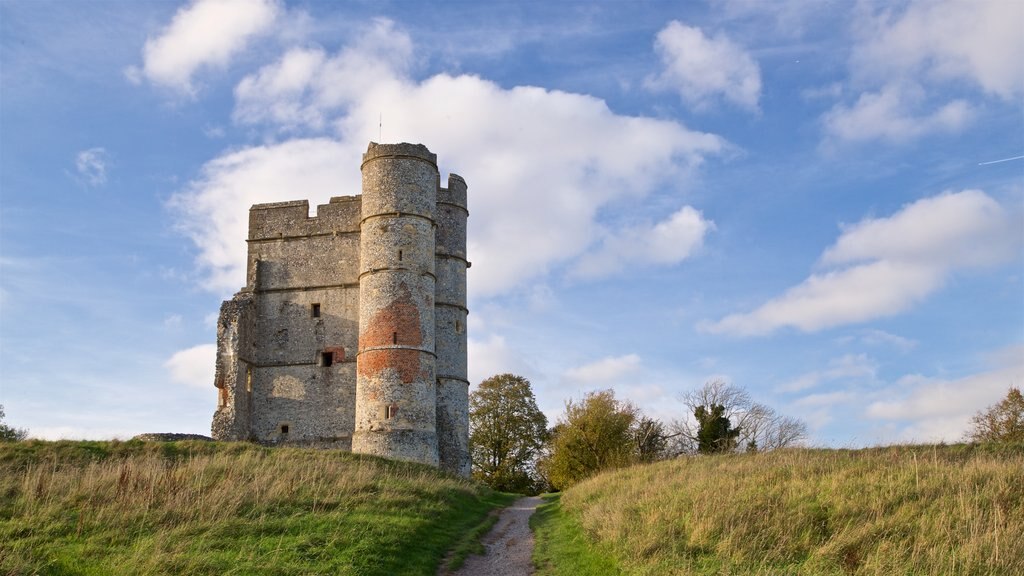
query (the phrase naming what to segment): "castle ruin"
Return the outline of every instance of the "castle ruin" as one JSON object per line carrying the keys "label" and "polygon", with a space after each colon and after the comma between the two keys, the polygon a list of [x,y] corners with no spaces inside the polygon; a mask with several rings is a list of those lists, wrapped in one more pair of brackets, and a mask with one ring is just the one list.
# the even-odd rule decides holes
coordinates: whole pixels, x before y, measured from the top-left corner
{"label": "castle ruin", "polygon": [[249,212],[247,285],[221,307],[218,325],[215,385],[219,390],[218,408],[213,418],[212,434],[215,439],[329,447],[431,464],[464,476],[469,476],[466,275],[467,186],[461,176],[450,174],[447,188],[441,187],[435,155],[422,145],[371,143],[362,160],[362,196],[333,197],[310,218],[307,200],[253,205]]}

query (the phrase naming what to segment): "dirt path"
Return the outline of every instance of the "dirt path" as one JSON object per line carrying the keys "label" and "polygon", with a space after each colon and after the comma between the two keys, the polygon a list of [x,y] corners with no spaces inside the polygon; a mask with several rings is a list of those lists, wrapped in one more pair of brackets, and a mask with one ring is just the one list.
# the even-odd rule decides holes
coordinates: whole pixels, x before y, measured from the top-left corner
{"label": "dirt path", "polygon": [[532,574],[534,570],[531,559],[534,545],[533,535],[529,528],[529,519],[542,501],[540,497],[525,497],[516,501],[502,511],[497,522],[491,530],[482,540],[487,553],[483,556],[471,555],[458,571],[451,573],[451,576],[520,576]]}

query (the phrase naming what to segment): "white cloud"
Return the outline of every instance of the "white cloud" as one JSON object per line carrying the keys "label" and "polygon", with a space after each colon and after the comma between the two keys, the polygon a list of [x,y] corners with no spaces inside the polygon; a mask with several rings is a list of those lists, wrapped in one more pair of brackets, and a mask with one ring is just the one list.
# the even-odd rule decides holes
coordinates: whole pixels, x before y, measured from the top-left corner
{"label": "white cloud", "polygon": [[687,258],[702,245],[705,234],[716,227],[714,223],[704,219],[700,212],[689,206],[685,206],[665,220],[652,226],[648,225],[635,226],[604,235],[599,249],[582,256],[572,270],[571,275],[584,278],[594,278],[610,275],[630,266],[640,266],[649,264],[668,265],[675,264]]}
{"label": "white cloud", "polygon": [[272,123],[285,130],[307,127],[322,130],[328,117],[368,97],[367,92],[389,86],[401,89],[413,57],[412,40],[389,20],[377,19],[357,37],[352,44],[331,58],[319,47],[290,49],[277,61],[244,78],[235,89],[236,107],[234,114],[235,121],[245,124]]}
{"label": "white cloud", "polygon": [[748,335],[766,334],[787,326],[810,332],[841,325],[866,321],[903,312],[938,289],[950,273],[959,269],[998,264],[1011,258],[1020,250],[1019,237],[1012,219],[997,202],[977,189],[956,193],[947,193],[913,202],[889,218],[870,218],[846,228],[835,244],[824,252],[822,264],[840,268],[812,276],[751,312],[730,315],[717,322],[700,324],[700,328],[709,332]]}
{"label": "white cloud", "polygon": [[971,415],[1004,398],[1010,386],[1019,384],[1024,378],[1024,347],[1016,346],[1011,355],[1013,361],[991,370],[954,380],[944,380],[913,376],[905,377],[883,392],[885,398],[872,402],[865,411],[867,416],[874,419],[896,421],[903,428],[899,433],[903,440],[925,442],[961,440],[968,429]]}
{"label": "white cloud", "polygon": [[564,376],[567,380],[576,384],[588,386],[600,386],[618,383],[625,376],[636,373],[641,368],[641,358],[636,354],[629,354],[621,356],[606,357],[593,362],[569,369],[565,372]]}
{"label": "white cloud", "polygon": [[[238,84],[236,118],[245,123],[267,123],[270,129],[323,126],[337,132],[339,138],[300,140],[230,152],[206,164],[203,175],[171,201],[183,225],[200,249],[199,263],[210,272],[207,287],[232,292],[244,283],[246,209],[252,203],[306,197],[321,202],[333,195],[358,193],[360,153],[378,136],[380,115],[384,115],[384,141],[425,142],[438,156],[443,174],[452,169],[468,179],[470,212],[468,250],[474,264],[469,283],[471,297],[501,294],[541,277],[556,267],[570,266],[605,232],[595,221],[598,209],[618,199],[636,200],[652,193],[672,194],[706,155],[722,152],[727,143],[715,135],[691,131],[674,121],[616,115],[603,101],[593,97],[526,86],[505,89],[480,77],[439,74],[416,83],[406,75],[403,58],[381,50],[381,34],[400,47],[409,41],[388,22],[380,20],[354,44],[333,57],[293,51]],[[676,263],[696,243],[684,233],[705,225],[697,212],[686,208],[648,232],[628,231],[658,250],[651,263]],[[624,249],[605,257],[611,267]],[[666,247],[664,243],[682,241],[683,245]],[[331,81],[312,80],[326,75]]]}
{"label": "white cloud", "polygon": [[176,352],[163,365],[169,372],[171,379],[177,383],[196,388],[213,388],[216,357],[216,346],[212,344],[204,344]]}
{"label": "white cloud", "polygon": [[672,21],[657,34],[655,46],[665,68],[658,76],[649,78],[646,82],[647,87],[654,90],[676,90],[684,102],[698,110],[708,107],[716,97],[721,97],[751,111],[757,111],[761,88],[760,69],[755,60],[741,47],[721,33],[710,39],[700,28],[685,25],[677,21]]}
{"label": "white cloud", "polygon": [[499,374],[510,373],[526,376],[533,372],[528,363],[524,361],[520,353],[509,346],[503,336],[491,334],[482,339],[468,338],[468,375],[471,385],[477,385],[485,379]]}
{"label": "white cloud", "polygon": [[198,69],[205,67],[219,68],[227,65],[230,59],[242,50],[253,37],[269,29],[281,10],[276,0],[198,0],[178,10],[170,24],[155,38],[147,39],[143,54],[144,62],[142,70],[132,68],[127,71],[129,79],[139,80],[143,77],[154,83],[192,95],[195,91],[191,78]]}
{"label": "white cloud", "polygon": [[889,260],[920,263],[927,266],[941,268],[990,265],[1005,261],[1018,250],[1016,227],[1004,209],[993,199],[980,190],[966,190],[958,193],[947,193],[919,200],[903,207],[899,212],[888,218],[869,218],[846,228],[838,241],[823,254],[822,261],[826,264],[842,264],[878,260]]}
{"label": "white cloud", "polygon": [[1011,102],[1024,94],[1024,66],[1020,65],[1019,55],[1024,52],[1024,34],[1019,33],[1024,17],[1024,3],[1004,0],[940,0],[928,2],[910,2],[902,10],[885,3],[859,5],[852,24],[856,40],[850,59],[851,85],[858,90],[855,103],[839,103],[822,117],[825,133],[842,141],[864,142],[876,140],[903,143],[937,133],[953,133],[962,130],[972,118],[973,108],[963,98],[943,100],[944,86],[973,87],[984,93]]}
{"label": "white cloud", "polygon": [[881,79],[885,82],[911,75],[926,82],[947,81],[967,81],[987,92],[1008,100],[1024,94],[1024,68],[1020,62],[1020,54],[1024,53],[1024,34],[1020,33],[1024,19],[1024,3],[1004,0],[942,0],[938,1],[908,3],[902,14],[885,4],[877,4],[878,11],[865,14],[856,24],[860,37],[851,59],[851,64],[856,74],[868,80]]}
{"label": "white cloud", "polygon": [[838,104],[821,118],[826,132],[842,140],[856,142],[879,140],[902,143],[935,133],[954,133],[966,126],[974,113],[971,107],[965,100],[953,100],[934,110],[926,110],[923,92],[918,86],[895,84],[885,85],[879,92],[864,92],[852,106]]}
{"label": "white cloud", "polygon": [[907,352],[916,347],[918,343],[914,340],[880,330],[876,329],[869,329],[860,335],[860,341],[866,345],[875,346],[884,346],[889,348],[893,348],[901,352]]}
{"label": "white cloud", "polygon": [[207,273],[204,282],[205,288],[225,294],[232,294],[245,284],[246,246],[249,207],[253,204],[279,201],[305,197],[310,199],[311,206],[329,201],[330,196],[342,193],[348,183],[349,190],[358,189],[360,151],[347,148],[335,141],[326,139],[299,139],[276,145],[253,147],[227,153],[209,162],[203,167],[202,174],[185,189],[171,198],[169,206],[176,215],[181,228],[200,249],[197,259],[199,267]]}
{"label": "white cloud", "polygon": [[874,380],[877,369],[877,364],[865,354],[849,354],[831,360],[827,369],[807,373],[777,388],[778,392],[797,392],[816,387],[825,382],[833,382],[839,380]]}
{"label": "white cloud", "polygon": [[109,163],[109,155],[103,147],[96,147],[79,152],[75,158],[75,162],[76,170],[81,181],[91,186],[101,186],[107,182],[107,170]]}

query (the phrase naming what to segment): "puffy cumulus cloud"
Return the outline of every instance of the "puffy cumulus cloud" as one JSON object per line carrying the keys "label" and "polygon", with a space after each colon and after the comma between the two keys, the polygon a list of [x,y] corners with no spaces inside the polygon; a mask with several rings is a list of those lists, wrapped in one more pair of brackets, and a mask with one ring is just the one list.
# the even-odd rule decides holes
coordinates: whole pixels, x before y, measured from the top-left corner
{"label": "puffy cumulus cloud", "polygon": [[960,131],[971,120],[973,108],[962,98],[944,101],[937,98],[937,85],[954,84],[973,86],[983,93],[1011,102],[1024,94],[1024,69],[1019,62],[1019,54],[1024,53],[1024,37],[1019,30],[1024,18],[1024,3],[999,0],[941,0],[932,2],[910,2],[901,9],[885,4],[860,4],[853,22],[855,41],[849,64],[853,85],[861,89],[853,103],[838,103],[821,118],[827,135],[842,141],[860,142],[878,140],[903,143],[935,133]]}
{"label": "puffy cumulus cloud", "polygon": [[176,352],[164,364],[172,380],[177,383],[196,388],[208,388],[213,386],[216,357],[216,344],[204,344]]}
{"label": "puffy cumulus cloud", "polygon": [[244,78],[235,89],[236,105],[234,115],[235,121],[245,124],[273,124],[284,131],[302,128],[323,129],[328,118],[367,97],[366,91],[388,87],[402,91],[413,56],[413,45],[408,35],[397,29],[391,20],[377,19],[357,36],[353,43],[331,56],[319,47],[291,48],[277,61]]}
{"label": "puffy cumulus cloud", "polygon": [[129,78],[137,80],[144,78],[154,83],[188,94],[195,94],[191,76],[201,67],[223,67],[255,36],[268,30],[282,10],[276,0],[197,0],[191,4],[178,10],[171,22],[158,36],[147,40],[143,52],[143,66],[141,70],[133,68],[128,70]]}
{"label": "puffy cumulus cloud", "polygon": [[107,182],[107,171],[110,160],[109,155],[105,149],[101,147],[97,147],[81,151],[75,156],[75,166],[79,179],[86,184],[90,186],[101,186]]}
{"label": "puffy cumulus cloud", "polygon": [[995,367],[991,370],[953,380],[934,379],[916,375],[905,377],[880,393],[881,397],[868,405],[864,413],[871,419],[893,421],[900,429],[899,436],[905,441],[932,442],[961,440],[969,428],[970,418],[977,412],[997,402],[1005,396],[1010,385],[1024,379],[1024,347],[1017,346],[1009,356],[1010,361]]}
{"label": "puffy cumulus cloud", "polygon": [[[411,42],[389,22],[381,20],[363,34],[361,38],[332,57],[313,49],[291,52],[239,83],[236,119],[273,130],[303,125],[307,130],[321,125],[334,136],[233,151],[207,163],[202,175],[172,202],[199,248],[201,264],[210,270],[212,287],[239,287],[244,281],[245,208],[253,202],[306,197],[317,199],[359,192],[359,154],[370,140],[378,140],[379,118],[383,116],[383,141],[424,142],[437,154],[443,174],[453,169],[468,179],[470,212],[468,249],[474,264],[469,286],[472,297],[494,295],[525,284],[580,257],[604,232],[595,220],[598,209],[623,197],[634,201],[652,193],[679,194],[678,183],[708,155],[721,152],[728,146],[719,136],[692,131],[674,121],[617,115],[595,97],[525,86],[506,89],[477,76],[439,74],[417,82],[408,76],[404,57],[382,49],[382,36],[398,47]],[[703,226],[697,211],[684,209],[649,232],[631,231],[660,250],[653,263],[677,263],[695,242],[683,247],[664,247]]]}
{"label": "puffy cumulus cloud", "polygon": [[672,21],[657,34],[655,46],[664,66],[664,71],[647,79],[646,84],[650,90],[676,90],[684,102],[698,110],[708,107],[716,98],[721,97],[751,111],[757,111],[761,88],[760,68],[754,59],[741,47],[722,34],[711,37],[706,36],[700,28],[688,26],[677,21]]}
{"label": "puffy cumulus cloud", "polygon": [[694,251],[700,248],[707,232],[715,228],[714,223],[704,219],[700,212],[689,206],[685,206],[665,220],[654,225],[635,226],[604,235],[597,250],[581,257],[569,273],[574,277],[595,278],[613,274],[628,266],[641,266],[647,264],[669,265],[678,263],[690,256]]}
{"label": "puffy cumulus cloud", "polygon": [[1021,249],[1013,220],[995,200],[978,190],[967,190],[957,193],[947,193],[913,202],[889,218],[869,218],[847,228],[833,246],[827,249],[822,257],[822,264],[836,269],[814,275],[751,312],[730,315],[714,323],[704,322],[699,327],[707,332],[746,335],[766,334],[786,326],[809,332],[900,313],[938,289],[950,273],[958,269],[994,265],[1012,258]]}
{"label": "puffy cumulus cloud", "polygon": [[897,143],[907,142],[933,133],[956,133],[967,125],[973,114],[973,108],[964,100],[951,101],[934,110],[928,110],[923,104],[923,91],[916,85],[890,84],[879,91],[862,93],[854,104],[849,106],[838,104],[823,116],[822,121],[826,132],[844,141],[857,142],[881,140]]}
{"label": "puffy cumulus cloud", "polygon": [[1024,36],[1020,32],[1024,16],[1024,3],[1004,0],[942,0],[929,2],[911,2],[901,11],[885,4],[863,5],[873,11],[865,12],[855,25],[859,40],[850,59],[855,75],[869,80],[880,79],[886,82],[911,75],[925,81],[957,80],[971,82],[984,91],[1009,100],[1024,94],[1024,67],[1020,63],[1020,54],[1024,53]]}
{"label": "puffy cumulus cloud", "polygon": [[335,140],[323,139],[299,139],[277,144],[247,148],[225,154],[207,163],[203,168],[200,176],[170,199],[169,206],[176,216],[181,230],[192,239],[198,249],[197,262],[205,273],[204,288],[224,294],[232,293],[245,284],[246,250],[245,239],[248,233],[248,211],[251,204],[273,202],[304,197],[310,200],[311,206],[326,203],[332,194],[337,195],[344,191],[358,190],[360,150],[349,148]]}
{"label": "puffy cumulus cloud", "polygon": [[616,383],[624,377],[638,372],[641,367],[641,358],[635,354],[628,354],[622,356],[606,357],[593,362],[569,369],[564,374],[565,379],[575,384],[587,386],[601,386]]}

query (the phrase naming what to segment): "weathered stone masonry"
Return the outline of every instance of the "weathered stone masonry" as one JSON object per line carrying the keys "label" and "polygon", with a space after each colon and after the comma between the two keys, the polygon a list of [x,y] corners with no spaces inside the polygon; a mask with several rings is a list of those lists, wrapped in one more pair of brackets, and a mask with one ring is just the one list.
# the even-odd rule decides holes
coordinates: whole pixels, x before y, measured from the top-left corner
{"label": "weathered stone masonry", "polygon": [[362,196],[334,197],[309,218],[307,200],[256,205],[250,209],[246,287],[221,306],[215,384],[220,391],[211,431],[216,439],[333,447],[432,464],[462,475],[469,476],[466,309],[466,256],[467,186],[461,176],[450,175],[447,188],[441,188],[435,155],[422,145],[371,143],[362,161]]}

